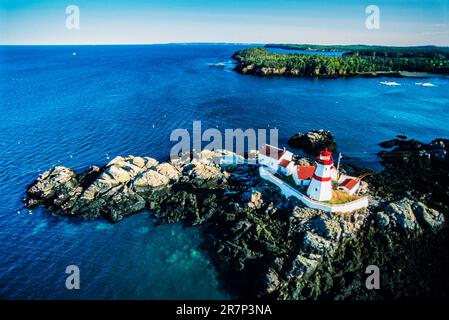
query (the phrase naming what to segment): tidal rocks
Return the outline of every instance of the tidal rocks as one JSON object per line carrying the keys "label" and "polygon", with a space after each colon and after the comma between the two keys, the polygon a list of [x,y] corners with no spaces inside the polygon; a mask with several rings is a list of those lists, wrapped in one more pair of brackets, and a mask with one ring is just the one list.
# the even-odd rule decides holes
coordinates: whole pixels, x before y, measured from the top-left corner
{"label": "tidal rocks", "polygon": [[178,182],[181,176],[182,176],[181,172],[172,165],[173,164],[167,163],[161,163],[155,167],[156,172],[169,179],[169,182],[173,183]]}
{"label": "tidal rocks", "polygon": [[305,152],[312,155],[318,155],[320,151],[324,150],[326,148],[331,151],[335,151],[337,147],[333,136],[330,131],[320,130],[315,131],[310,131],[304,134],[298,133],[293,136],[289,139],[288,144],[292,147],[297,149],[301,149]]}
{"label": "tidal rocks", "polygon": [[394,139],[389,140],[379,143],[379,147],[380,146],[383,148],[392,148],[394,147],[403,145],[405,143],[406,144],[407,137],[404,135],[396,135],[398,136]]}
{"label": "tidal rocks", "polygon": [[316,234],[309,231],[307,231],[304,236],[303,241],[303,249],[304,251],[313,253],[318,254],[324,254],[328,252],[332,249],[332,242]]}
{"label": "tidal rocks", "polygon": [[144,172],[137,177],[133,182],[133,188],[136,192],[141,193],[145,193],[152,192],[155,188],[159,188],[165,186],[170,182],[170,178],[154,170],[151,169]]}
{"label": "tidal rocks", "polygon": [[265,277],[264,286],[264,292],[268,294],[272,294],[274,292],[279,290],[281,285],[281,281],[278,274],[274,269],[270,268],[269,268],[267,273]]}
{"label": "tidal rocks", "polygon": [[192,163],[193,168],[189,168],[187,173],[189,177],[192,184],[197,187],[217,187],[225,183],[226,180],[223,174],[218,165],[212,165],[213,163],[203,160],[194,161]]}
{"label": "tidal rocks", "polygon": [[417,221],[416,217],[413,212],[412,208],[413,202],[408,199],[402,199],[402,200],[388,204],[384,210],[389,218],[389,222],[395,227],[407,232],[420,232],[421,228]]}
{"label": "tidal rocks", "polygon": [[413,139],[408,140],[394,139],[393,140],[385,141],[379,144],[385,148],[391,148],[396,147],[390,151],[382,151],[378,154],[382,159],[385,165],[399,166],[400,165],[410,165],[422,167],[437,166],[443,166],[447,168],[449,165],[449,159],[448,155],[449,149],[449,139],[435,139],[429,144],[424,143]]}
{"label": "tidal rocks", "polygon": [[382,228],[392,228],[402,232],[408,235],[415,235],[421,233],[423,229],[430,229],[433,231],[438,231],[444,224],[445,220],[444,215],[437,211],[424,205],[423,203],[405,198],[403,199],[387,204],[383,210],[375,213],[374,216],[374,221]]}
{"label": "tidal rocks", "polygon": [[79,186],[79,182],[77,178],[77,174],[73,170],[60,166],[55,167],[55,168],[40,175],[32,185],[27,189],[27,197],[24,202],[27,207],[31,207],[40,203],[44,203],[53,210],[57,210],[61,207],[65,205],[66,202],[72,202],[74,197],[75,198],[81,194],[82,190]]}
{"label": "tidal rocks", "polygon": [[247,206],[250,208],[260,209],[262,206],[264,202],[262,192],[254,188],[252,188],[246,192],[242,195],[242,199],[247,202]]}
{"label": "tidal rocks", "polygon": [[[66,167],[57,167],[43,174],[27,189],[26,206],[43,205],[55,214],[76,215],[88,218],[104,217],[115,223],[127,215],[147,208],[159,223],[183,222],[187,225],[202,225],[206,238],[204,245],[213,257],[216,266],[238,296],[252,298],[257,297],[281,299],[365,297],[366,292],[360,291],[364,282],[359,278],[371,257],[371,249],[376,252],[375,263],[385,267],[397,264],[397,252],[406,243],[414,248],[421,237],[431,234],[437,235],[445,225],[444,210],[439,210],[430,203],[436,193],[422,192],[428,189],[407,189],[414,184],[402,182],[402,167],[397,170],[391,167],[372,176],[366,191],[373,199],[369,208],[346,214],[326,213],[306,207],[296,199],[286,199],[277,188],[259,177],[257,166],[243,164],[236,166],[219,166],[221,156],[230,152],[200,152],[193,160],[188,157],[170,162],[161,163],[149,157],[117,157],[103,167],[92,167],[80,174]],[[447,142],[443,140],[436,140],[433,148],[446,148]],[[442,170],[440,165],[428,167],[430,175]],[[389,190],[397,178],[397,186],[405,195]],[[360,172],[358,168],[342,166],[348,171]],[[298,159],[303,164],[307,159]]]}
{"label": "tidal rocks", "polygon": [[25,203],[29,207],[41,204],[60,214],[79,215],[88,218],[96,218],[103,215],[113,221],[119,221],[126,215],[140,211],[144,209],[148,200],[157,192],[169,187],[169,183],[177,181],[181,175],[174,166],[167,164],[160,164],[154,159],[146,157],[138,157],[130,156],[115,158],[102,168],[94,167],[79,175],[69,168],[57,167],[43,174],[28,188]]}
{"label": "tidal rocks", "polygon": [[317,267],[321,256],[317,255],[311,255],[310,257],[306,257],[301,255],[297,255],[294,259],[290,268],[286,273],[286,278],[291,281],[292,280],[298,280],[311,274]]}
{"label": "tidal rocks", "polygon": [[153,204],[154,214],[157,219],[162,223],[173,223],[178,222],[184,219],[189,218],[193,219],[193,217],[197,216],[199,211],[198,207],[197,198],[195,195],[185,191],[178,191],[160,199]]}
{"label": "tidal rocks", "polygon": [[373,190],[376,195],[393,200],[398,200],[402,197],[411,197],[427,204],[441,212],[449,211],[449,179],[447,178],[449,173],[449,144],[446,139],[437,139],[428,144],[412,139],[410,140],[403,140],[395,147],[389,151],[381,151],[379,155],[385,168],[384,170],[373,176],[366,178],[370,185],[374,187]]}
{"label": "tidal rocks", "polygon": [[415,215],[420,223],[423,227],[427,227],[433,230],[433,231],[437,231],[442,228],[445,222],[445,219],[443,214],[433,209],[428,207],[420,202],[416,202],[412,204],[412,210]]}
{"label": "tidal rocks", "polygon": [[[158,207],[160,212],[167,213],[170,207],[172,214],[162,219],[164,223],[179,221],[187,216],[198,223],[207,218],[208,214],[198,210],[191,193],[184,192],[173,192],[171,198],[167,196],[167,191],[174,186],[203,189],[222,188],[226,183],[226,174],[217,163],[223,153],[203,152],[191,161],[176,161],[172,163],[160,163],[156,160],[148,157],[138,157],[132,156],[115,158],[102,168],[93,167],[85,172],[78,174],[69,168],[57,167],[41,175],[28,189],[24,202],[29,207],[41,204],[53,211],[60,214],[77,215],[87,218],[95,218],[103,216],[115,222],[120,220],[126,215],[140,211],[147,207],[153,208]],[[188,211],[187,207],[192,209],[191,215],[179,212],[183,210]],[[165,202],[165,206],[160,206],[161,202]]]}
{"label": "tidal rocks", "polygon": [[379,146],[383,148],[392,148],[399,145],[403,141],[398,139],[393,139],[391,140],[384,141],[380,143],[379,142]]}

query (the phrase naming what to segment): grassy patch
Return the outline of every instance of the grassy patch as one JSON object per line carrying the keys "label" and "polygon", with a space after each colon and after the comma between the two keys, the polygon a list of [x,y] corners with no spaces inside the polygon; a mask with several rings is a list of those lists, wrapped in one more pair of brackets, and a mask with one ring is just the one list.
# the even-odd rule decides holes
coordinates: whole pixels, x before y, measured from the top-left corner
{"label": "grassy patch", "polygon": [[352,195],[354,196],[352,196],[348,194],[345,192],[338,190],[332,190],[332,193],[333,195],[331,200],[327,201],[327,203],[332,204],[342,204],[350,202],[358,199],[360,197]]}

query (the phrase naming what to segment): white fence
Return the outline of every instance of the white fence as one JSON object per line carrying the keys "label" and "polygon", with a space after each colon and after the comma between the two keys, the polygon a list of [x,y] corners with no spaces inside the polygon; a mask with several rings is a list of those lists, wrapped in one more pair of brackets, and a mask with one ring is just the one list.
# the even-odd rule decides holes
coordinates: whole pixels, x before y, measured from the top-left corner
{"label": "white fence", "polygon": [[281,193],[288,198],[292,196],[298,199],[302,202],[307,206],[311,208],[321,210],[327,212],[350,212],[359,209],[364,208],[368,206],[368,197],[363,197],[353,201],[343,204],[328,204],[321,202],[316,201],[311,199],[275,176],[265,168],[263,166],[259,166],[259,172],[261,177],[275,184],[281,189]]}

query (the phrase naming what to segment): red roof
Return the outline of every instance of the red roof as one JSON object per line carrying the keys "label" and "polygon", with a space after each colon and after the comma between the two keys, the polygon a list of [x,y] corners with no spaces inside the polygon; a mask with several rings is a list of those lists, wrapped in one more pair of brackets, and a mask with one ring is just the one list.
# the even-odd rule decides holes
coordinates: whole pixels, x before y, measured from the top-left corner
{"label": "red roof", "polygon": [[297,177],[301,180],[306,180],[311,179],[314,174],[316,167],[314,166],[297,166]]}
{"label": "red roof", "polygon": [[329,165],[333,164],[333,161],[332,154],[326,147],[325,150],[320,152],[319,156],[317,158],[317,162],[324,165]]}
{"label": "red roof", "polygon": [[260,152],[265,155],[275,159],[279,159],[284,155],[285,151],[282,149],[277,148],[273,146],[266,144],[262,149]]}
{"label": "red roof", "polygon": [[351,190],[357,185],[359,181],[355,179],[350,178],[346,178],[339,186],[341,187],[345,187],[349,190]]}
{"label": "red roof", "polygon": [[330,157],[328,156],[332,156],[332,154],[326,147],[325,150],[321,152],[320,151],[320,155]]}
{"label": "red roof", "polygon": [[285,168],[289,165],[291,161],[284,159],[282,159],[279,163],[280,166]]}

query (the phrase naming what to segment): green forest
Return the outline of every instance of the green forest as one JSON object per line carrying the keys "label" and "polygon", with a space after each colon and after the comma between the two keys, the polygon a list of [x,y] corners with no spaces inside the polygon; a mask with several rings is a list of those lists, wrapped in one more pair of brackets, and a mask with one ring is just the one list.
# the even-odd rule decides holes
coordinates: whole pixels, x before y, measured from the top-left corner
{"label": "green forest", "polygon": [[344,52],[345,56],[351,55],[360,56],[377,56],[393,58],[410,58],[415,57],[439,59],[449,59],[449,47],[425,46],[398,47],[390,46],[351,45],[321,45],[299,44],[266,44],[265,48],[275,48],[293,50],[300,50],[314,52]]}
{"label": "green forest", "polygon": [[313,47],[305,45],[277,45],[276,48],[292,49],[296,46],[296,50],[319,51],[344,51],[343,56],[328,56],[317,54],[276,53],[260,47],[245,49],[237,52],[232,56],[238,63],[236,70],[244,73],[263,74],[281,74],[301,76],[319,76],[336,77],[340,76],[365,75],[380,73],[405,71],[410,72],[425,72],[443,74],[449,74],[449,61],[445,54],[449,56],[449,52],[446,48],[428,47],[413,47],[408,49],[401,47],[342,46],[317,46]]}

